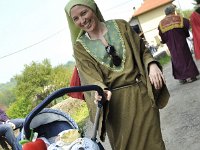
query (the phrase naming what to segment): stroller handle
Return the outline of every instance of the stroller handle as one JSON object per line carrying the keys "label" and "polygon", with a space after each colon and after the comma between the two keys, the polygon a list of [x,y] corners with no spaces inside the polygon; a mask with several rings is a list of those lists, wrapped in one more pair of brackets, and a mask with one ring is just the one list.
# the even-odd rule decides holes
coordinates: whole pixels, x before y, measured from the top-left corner
{"label": "stroller handle", "polygon": [[93,91],[97,91],[100,96],[102,96],[102,100],[98,102],[98,107],[101,108],[106,100],[104,93],[102,88],[96,85],[87,85],[83,86],[77,86],[65,88],[62,88],[56,91],[55,91],[48,96],[38,105],[32,110],[26,118],[24,124],[24,134],[27,140],[28,139],[29,139],[31,135],[31,133],[30,124],[33,118],[44,108],[51,102],[55,99],[60,97],[68,93],[75,92],[80,92]]}

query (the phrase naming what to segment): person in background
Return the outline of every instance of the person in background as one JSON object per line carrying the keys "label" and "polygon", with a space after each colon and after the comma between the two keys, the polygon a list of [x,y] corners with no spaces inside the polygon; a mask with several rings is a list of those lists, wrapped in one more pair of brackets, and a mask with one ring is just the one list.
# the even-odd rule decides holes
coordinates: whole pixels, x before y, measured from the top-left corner
{"label": "person in background", "polygon": [[159,30],[159,34],[161,38],[163,44],[165,44],[166,43],[168,47],[171,54],[172,68],[173,75],[175,79],[179,80],[180,83],[192,82],[198,79],[196,78],[199,74],[199,72],[195,63],[186,40],[187,37],[189,37],[189,32],[190,24],[188,19],[181,17],[183,16],[177,15],[175,13],[175,7],[171,5],[165,9],[165,14],[166,14],[165,18],[160,21],[158,29]]}
{"label": "person in background", "polygon": [[193,38],[194,48],[194,52],[196,60],[200,60],[200,0],[195,0],[196,2],[196,10],[191,14],[190,19],[192,30]]}
{"label": "person in background", "polygon": [[0,137],[3,136],[5,137],[8,143],[12,148],[12,150],[20,150],[22,149],[21,146],[17,140],[14,134],[13,130],[18,128],[23,127],[23,124],[25,120],[23,119],[12,119],[10,120],[6,114],[1,108],[0,110]]}
{"label": "person in background", "polygon": [[[164,76],[161,70],[160,64],[153,57],[145,46],[143,41],[136,32],[134,32],[128,22],[121,20],[111,20],[105,21],[96,3],[92,0],[70,0],[66,5],[65,10],[71,35],[74,52],[74,56],[79,73],[82,86],[83,85],[94,84],[100,86],[104,91],[105,96],[107,100],[103,103],[103,107],[101,109],[98,134],[103,142],[105,139],[105,134],[107,131],[112,150],[165,150],[165,145],[161,133],[159,113],[159,108],[165,107],[169,98],[169,93],[166,86]],[[94,122],[96,110],[96,104],[103,98],[96,92],[84,92],[85,99],[89,110],[91,122]]]}
{"label": "person in background", "polygon": [[[80,78],[79,75],[77,67],[75,66],[74,68],[70,82],[70,87],[77,86],[81,86]],[[73,93],[68,93],[67,95],[73,98],[77,99],[84,100],[84,96],[83,92],[71,92]]]}

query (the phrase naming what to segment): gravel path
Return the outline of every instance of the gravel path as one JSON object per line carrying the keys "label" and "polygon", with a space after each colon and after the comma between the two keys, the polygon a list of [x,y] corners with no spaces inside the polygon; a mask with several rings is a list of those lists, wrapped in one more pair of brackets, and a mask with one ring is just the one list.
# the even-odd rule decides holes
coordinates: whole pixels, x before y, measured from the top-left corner
{"label": "gravel path", "polygon": [[[164,141],[165,141],[167,150],[199,150],[200,148],[200,113],[200,79],[198,76],[198,80],[194,82],[185,84],[180,84],[175,80],[173,79],[171,71],[171,64],[168,64],[168,65],[164,67],[164,73],[167,80],[167,85],[169,89],[171,97],[169,103],[167,107],[160,111],[161,115],[161,124]],[[200,71],[200,61],[196,62],[197,66]]]}

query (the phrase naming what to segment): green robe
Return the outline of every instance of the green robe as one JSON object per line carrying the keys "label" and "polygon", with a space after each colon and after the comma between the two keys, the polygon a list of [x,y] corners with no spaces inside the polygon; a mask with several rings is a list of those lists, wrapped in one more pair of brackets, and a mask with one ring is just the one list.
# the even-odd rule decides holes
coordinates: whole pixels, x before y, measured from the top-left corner
{"label": "green robe", "polygon": [[[164,107],[167,103],[169,98],[169,94],[165,85],[160,91],[154,91],[150,83],[148,75],[148,66],[152,61],[157,63],[141,41],[138,35],[134,32],[126,21],[122,20],[115,20],[113,21],[107,21],[106,24],[108,29],[113,30],[113,32],[108,32],[105,36],[106,40],[115,47],[118,54],[122,59],[122,63],[120,67],[114,67],[110,58],[108,57],[104,47],[100,45],[98,41],[89,42],[90,40],[84,35],[78,39],[74,46],[74,55],[81,80],[81,85],[96,84],[103,88],[108,88],[112,90],[112,97],[108,105],[104,106],[100,120],[99,127],[99,133],[101,136],[102,141],[103,139],[105,130],[105,126],[113,150],[164,150],[165,148],[162,138],[160,126],[159,109]],[[94,99],[94,92],[87,92],[85,95],[86,100],[89,110],[92,123],[94,120],[96,110],[96,106],[93,101]],[[139,73],[139,81],[136,79]],[[96,42],[96,46],[92,44]],[[93,49],[90,47],[93,46]]]}

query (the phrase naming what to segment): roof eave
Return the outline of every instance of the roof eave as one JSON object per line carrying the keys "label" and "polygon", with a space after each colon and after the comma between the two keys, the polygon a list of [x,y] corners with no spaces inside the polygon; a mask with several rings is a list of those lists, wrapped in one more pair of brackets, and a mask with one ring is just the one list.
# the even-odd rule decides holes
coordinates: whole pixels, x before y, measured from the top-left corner
{"label": "roof eave", "polygon": [[153,9],[158,8],[165,5],[173,2],[172,0],[172,2],[168,2],[155,7],[154,7],[151,9],[141,12],[137,13],[136,11],[136,14],[132,14],[134,15],[130,18],[137,17],[138,17],[138,16],[146,13],[153,10]]}

